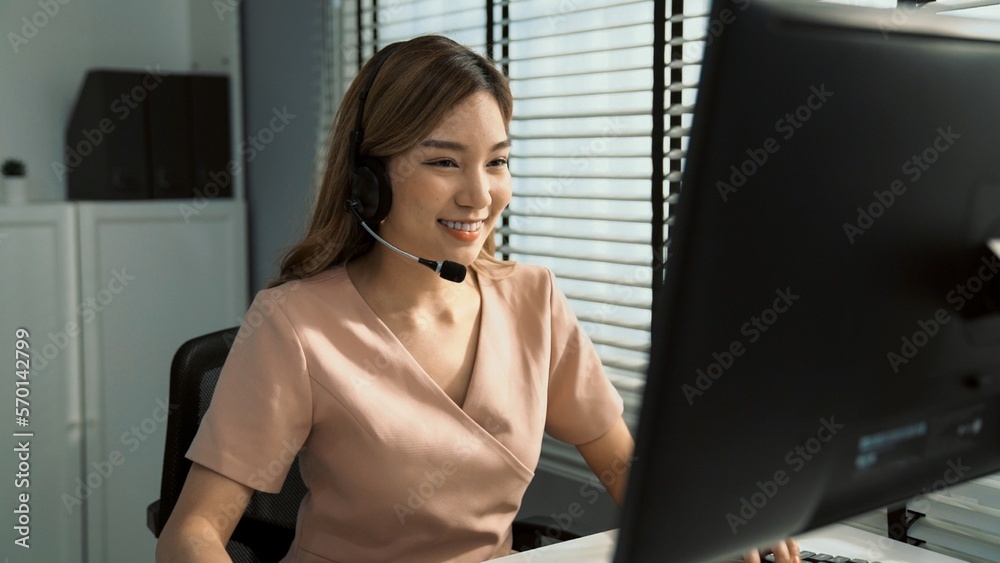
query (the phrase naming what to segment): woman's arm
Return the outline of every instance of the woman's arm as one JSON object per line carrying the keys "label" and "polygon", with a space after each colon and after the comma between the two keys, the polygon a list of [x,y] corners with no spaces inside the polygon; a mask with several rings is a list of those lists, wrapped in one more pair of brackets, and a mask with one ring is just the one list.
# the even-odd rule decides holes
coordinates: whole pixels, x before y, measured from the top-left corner
{"label": "woman's arm", "polygon": [[193,463],[177,503],[160,536],[156,548],[156,563],[192,562],[197,563],[232,562],[224,549],[250,499],[253,489],[209,469],[197,463]]}
{"label": "woman's arm", "polygon": [[[620,507],[624,502],[628,472],[631,467],[634,444],[631,434],[623,419],[619,420],[613,427],[597,439],[577,446],[588,465],[608,491]],[[796,563],[800,561],[798,544],[793,540],[787,540],[772,547],[764,553],[774,553],[777,563]],[[756,550],[745,554],[743,561],[747,563],[760,563],[762,559]]]}
{"label": "woman's arm", "polygon": [[576,446],[584,459],[618,505],[622,506],[624,502],[628,472],[631,466],[634,447],[634,441],[624,419],[620,418],[611,428],[595,440]]}

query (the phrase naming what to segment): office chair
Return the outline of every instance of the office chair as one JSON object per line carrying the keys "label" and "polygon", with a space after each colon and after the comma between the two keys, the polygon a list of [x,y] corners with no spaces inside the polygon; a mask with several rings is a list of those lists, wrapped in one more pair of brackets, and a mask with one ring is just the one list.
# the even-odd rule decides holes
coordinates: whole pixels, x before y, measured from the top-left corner
{"label": "office chair", "polygon": [[[147,507],[147,526],[157,538],[175,506],[191,465],[185,454],[194,438],[201,419],[208,407],[223,365],[237,334],[238,326],[194,338],[184,343],[175,354],[170,369],[169,409],[160,498]],[[307,489],[302,481],[297,457],[279,494],[271,494],[255,491],[227,546],[227,551],[235,563],[267,563],[279,561],[286,553],[293,539],[298,508]],[[539,547],[546,542],[573,539],[580,536],[557,526],[545,518],[534,517],[513,523],[513,548],[522,551]]]}
{"label": "office chair", "polygon": [[[208,407],[223,365],[238,331],[238,326],[198,337],[184,343],[175,354],[171,366],[169,395],[170,399],[160,498],[147,508],[147,525],[157,538],[175,506],[192,463],[184,457],[197,431],[201,419]],[[307,490],[302,481],[296,457],[281,491],[275,495],[255,491],[227,546],[227,550],[235,563],[264,563],[280,560],[285,554],[293,538],[298,507]]]}

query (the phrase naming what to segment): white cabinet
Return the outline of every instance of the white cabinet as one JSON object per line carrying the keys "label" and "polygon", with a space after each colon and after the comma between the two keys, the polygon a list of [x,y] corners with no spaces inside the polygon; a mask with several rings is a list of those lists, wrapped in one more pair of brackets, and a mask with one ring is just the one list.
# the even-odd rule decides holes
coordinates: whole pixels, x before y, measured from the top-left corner
{"label": "white cabinet", "polygon": [[[79,562],[86,548],[88,562],[152,562],[155,540],[146,527],[145,507],[159,497],[171,356],[188,338],[237,324],[247,307],[245,205],[234,200],[213,200],[191,215],[191,202],[168,200],[152,202],[54,204],[0,209],[0,356],[7,374],[13,371],[14,332],[18,326],[30,330],[33,353],[43,353],[50,343],[60,350],[42,371],[32,374],[32,426],[37,428],[32,444],[32,549],[11,553],[17,562]],[[4,383],[2,404],[13,404],[14,382],[5,372]],[[16,459],[9,453],[0,460],[6,477],[14,474]],[[12,430],[4,438],[4,452],[13,451]],[[9,521],[14,507],[0,505]]]}
{"label": "white cabinet", "polygon": [[[79,298],[77,268],[77,227],[75,209],[70,205],[35,205],[15,208],[0,206],[0,404],[2,408],[0,442],[0,524],[4,532],[0,554],[18,562],[79,562],[81,553],[83,512],[79,506],[66,508],[61,495],[72,492],[80,476],[82,444],[80,337],[78,325]],[[15,345],[15,332],[21,327],[29,332],[28,407],[28,427],[16,425],[15,408],[17,372]],[[28,549],[15,545],[17,520],[21,494],[27,494]],[[27,472],[19,471],[18,445],[28,442]],[[15,437],[13,433],[32,433],[31,437]],[[19,473],[28,473],[27,479],[15,477]]]}

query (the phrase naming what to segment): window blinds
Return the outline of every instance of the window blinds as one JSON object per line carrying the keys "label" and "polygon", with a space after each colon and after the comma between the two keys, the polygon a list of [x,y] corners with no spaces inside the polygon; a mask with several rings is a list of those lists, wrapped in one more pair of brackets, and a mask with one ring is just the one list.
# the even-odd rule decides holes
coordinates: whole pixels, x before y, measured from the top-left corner
{"label": "window blinds", "polygon": [[646,0],[614,0],[598,3],[560,3],[511,0],[507,18],[508,56],[500,61],[506,64],[516,102],[511,131],[512,202],[505,213],[500,252],[516,261],[543,265],[552,270],[602,359],[606,371],[635,412],[648,359],[651,293],[651,157],[653,62],[653,3]]}
{"label": "window blinds", "polygon": [[[500,252],[511,259],[550,268],[601,358],[606,372],[626,401],[626,417],[634,428],[648,359],[652,273],[650,196],[653,179],[651,151],[653,83],[654,3],[647,0],[609,0],[602,2],[547,2],[511,0],[507,12],[507,56],[498,60],[506,66],[515,100],[511,151],[512,201],[505,213]],[[546,438],[541,468],[587,480],[593,479],[575,449]]]}

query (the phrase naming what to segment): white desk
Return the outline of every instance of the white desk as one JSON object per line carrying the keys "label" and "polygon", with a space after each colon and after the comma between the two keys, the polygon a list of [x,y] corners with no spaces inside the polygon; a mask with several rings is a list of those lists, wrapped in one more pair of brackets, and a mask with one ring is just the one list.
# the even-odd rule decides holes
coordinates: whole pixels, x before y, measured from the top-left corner
{"label": "white desk", "polygon": [[[797,537],[800,547],[812,552],[846,556],[884,563],[963,563],[959,560],[840,524],[835,524]],[[601,533],[493,560],[504,563],[544,562],[549,563],[608,563],[612,561],[617,530]]]}

